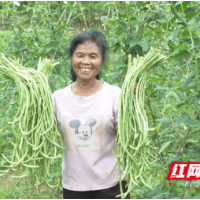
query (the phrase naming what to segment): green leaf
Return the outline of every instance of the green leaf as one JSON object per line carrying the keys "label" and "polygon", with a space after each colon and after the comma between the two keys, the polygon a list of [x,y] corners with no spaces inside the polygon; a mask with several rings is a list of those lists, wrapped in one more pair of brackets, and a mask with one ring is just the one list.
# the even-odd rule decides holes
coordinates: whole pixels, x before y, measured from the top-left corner
{"label": "green leaf", "polygon": [[66,77],[66,81],[65,79],[67,85],[71,84],[72,82],[72,80],[70,78]]}
{"label": "green leaf", "polygon": [[120,22],[119,24],[125,31],[127,27],[127,26],[124,22]]}
{"label": "green leaf", "polygon": [[192,199],[200,199],[200,194],[193,196]]}
{"label": "green leaf", "polygon": [[121,68],[117,68],[113,70],[112,70],[110,74],[106,74],[106,77],[109,77],[110,76],[114,79],[119,77],[121,73],[121,72],[123,69],[123,67],[119,67]]}
{"label": "green leaf", "polygon": [[164,198],[164,194],[162,193],[160,194],[158,194],[151,198],[154,199],[163,199]]}
{"label": "green leaf", "polygon": [[200,91],[200,85],[197,86],[197,91]]}
{"label": "green leaf", "polygon": [[179,22],[182,23],[182,21],[185,21],[185,13],[180,13],[179,15],[179,19],[183,20]]}
{"label": "green leaf", "polygon": [[193,74],[189,76],[184,82],[181,89],[182,93],[185,91],[185,90],[189,85],[192,81],[193,79],[196,75],[197,74]]}
{"label": "green leaf", "polygon": [[172,41],[174,39],[172,38],[174,37],[170,36],[166,38],[166,41]]}
{"label": "green leaf", "polygon": [[200,98],[198,97],[194,97],[189,100],[189,104],[200,100]]}
{"label": "green leaf", "polygon": [[[193,162],[200,162],[200,158],[196,158]],[[199,153],[199,149],[197,149],[197,153]],[[194,154],[193,153],[193,155],[194,155]]]}
{"label": "green leaf", "polygon": [[33,8],[28,6],[26,8],[26,12],[27,12]]}
{"label": "green leaf", "polygon": [[196,16],[192,17],[188,22],[188,25],[190,25],[194,24],[196,20]]}
{"label": "green leaf", "polygon": [[114,86],[122,87],[123,83],[124,82],[110,82],[111,85],[116,85]]}
{"label": "green leaf", "polygon": [[176,28],[173,33],[174,37],[177,37],[179,30],[179,28]]}
{"label": "green leaf", "polygon": [[170,25],[173,25],[178,18],[177,16],[174,16],[169,22]]}
{"label": "green leaf", "polygon": [[54,91],[54,87],[52,82],[50,81],[49,80],[49,84],[52,94]]}
{"label": "green leaf", "polygon": [[169,93],[176,99],[179,104],[181,101],[179,97],[176,92],[173,92],[173,91]]}
{"label": "green leaf", "polygon": [[171,7],[171,11],[176,18],[177,14],[177,13],[174,7]]}
{"label": "green leaf", "polygon": [[182,160],[180,159],[177,158],[179,157],[176,158],[165,164],[166,167],[170,167],[172,162],[182,162]]}
{"label": "green leaf", "polygon": [[182,1],[182,4],[179,8],[179,12],[184,12],[185,9],[190,2],[188,1]]}
{"label": "green leaf", "polygon": [[124,2],[128,5],[130,5],[130,1],[126,1]]}
{"label": "green leaf", "polygon": [[192,119],[191,118],[188,114],[184,113],[180,115],[177,119],[177,123],[183,123],[188,120]]}
{"label": "green leaf", "polygon": [[144,1],[138,1],[138,5],[139,4],[144,7],[145,7],[147,3]]}
{"label": "green leaf", "polygon": [[102,16],[100,19],[102,22],[106,20],[107,18],[107,16]]}
{"label": "green leaf", "polygon": [[[68,5],[69,10],[75,12],[76,12],[76,10],[74,6],[72,5]],[[81,8],[84,10],[86,8]]]}
{"label": "green leaf", "polygon": [[176,1],[175,6],[176,6],[182,3],[182,1]]}
{"label": "green leaf", "polygon": [[159,90],[159,98],[160,100],[164,98],[165,98],[166,94],[163,90]]}
{"label": "green leaf", "polygon": [[173,192],[167,191],[164,193],[162,194],[164,194],[164,198],[167,199],[169,199],[172,195],[173,197]]}
{"label": "green leaf", "polygon": [[166,23],[167,22],[165,18],[160,18],[162,19],[156,19],[157,22],[162,23]]}
{"label": "green leaf", "polygon": [[171,119],[167,118],[161,118],[163,119],[158,119],[154,120],[157,121],[161,123],[162,124],[168,123],[171,122]]}
{"label": "green leaf", "polygon": [[158,133],[160,136],[161,136],[166,133],[169,132],[173,131],[171,130],[173,129],[167,128]]}
{"label": "green leaf", "polygon": [[182,32],[181,35],[184,36],[189,36],[190,34],[188,30],[186,30]]}
{"label": "green leaf", "polygon": [[189,12],[187,13],[186,14],[186,19],[188,19],[192,18],[192,17],[197,15],[197,13],[193,12]]}
{"label": "green leaf", "polygon": [[190,55],[190,53],[186,50],[184,50],[178,53],[171,57],[174,59],[179,60],[183,60],[189,57]]}
{"label": "green leaf", "polygon": [[130,39],[132,40],[129,42],[130,49],[131,48],[139,43],[138,42],[138,41],[134,39]]}
{"label": "green leaf", "polygon": [[196,119],[191,119],[186,122],[183,123],[186,125],[192,127],[200,127],[200,121]]}
{"label": "green leaf", "polygon": [[200,127],[200,121],[196,119],[191,119],[191,118],[188,114],[184,113],[180,115],[177,119],[177,123],[185,124],[186,126],[193,127]]}
{"label": "green leaf", "polygon": [[157,189],[152,190],[144,194],[144,197],[146,197],[154,195],[159,194],[163,191],[162,190],[157,188]]}
{"label": "green leaf", "polygon": [[172,141],[167,141],[169,142],[166,142],[162,145],[160,151],[159,149],[159,154],[164,151],[164,149],[168,148],[167,147],[171,142]]}
{"label": "green leaf", "polygon": [[17,1],[13,1],[13,4],[15,4],[15,6],[20,6],[20,3]]}
{"label": "green leaf", "polygon": [[145,41],[140,41],[139,40],[138,45],[142,47],[142,49],[144,52],[148,51],[148,43]]}
{"label": "green leaf", "polygon": [[48,51],[50,51],[52,49],[56,51],[58,51],[58,46],[54,46],[53,48],[49,48]]}
{"label": "green leaf", "polygon": [[136,17],[137,21],[142,22],[144,21],[142,17]]}
{"label": "green leaf", "polygon": [[45,50],[43,49],[45,48],[41,47],[38,52],[39,53],[41,53]]}
{"label": "green leaf", "polygon": [[142,22],[135,20],[137,21],[135,21],[130,25],[133,26],[134,26],[138,24],[142,23]]}

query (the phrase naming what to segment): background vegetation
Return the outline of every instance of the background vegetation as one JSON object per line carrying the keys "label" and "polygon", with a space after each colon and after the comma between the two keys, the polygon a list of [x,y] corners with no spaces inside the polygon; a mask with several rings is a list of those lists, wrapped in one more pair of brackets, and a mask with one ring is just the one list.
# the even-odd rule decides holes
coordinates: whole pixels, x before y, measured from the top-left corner
{"label": "background vegetation", "polygon": [[[161,1],[157,2],[141,1],[98,1],[83,2],[43,1],[24,1],[16,2],[0,1],[0,51],[8,57],[17,58],[26,67],[36,68],[39,57],[51,59],[61,63],[53,71],[49,81],[52,92],[58,88],[62,88],[71,83],[69,68],[70,64],[67,51],[70,41],[76,33],[88,29],[97,29],[104,33],[108,41],[110,49],[106,63],[102,70],[102,79],[110,84],[122,86],[127,67],[127,54],[138,55],[143,55],[152,47],[160,49],[164,55],[168,56],[168,63],[149,72],[146,91],[146,109],[149,119],[150,127],[156,127],[155,131],[149,133],[149,138],[158,148],[154,155],[160,159],[151,166],[147,182],[153,189],[149,189],[143,185],[131,193],[132,198],[162,199],[167,198],[200,198],[200,187],[189,187],[184,180],[166,180],[171,161],[200,161],[200,81],[200,32],[200,1]],[[61,159],[52,165],[52,173],[50,179],[52,183],[59,182],[60,186],[52,190],[44,185],[37,190],[29,179],[23,179],[18,184],[16,180],[10,179],[10,173],[5,177],[0,177],[0,198],[62,198],[61,173]],[[12,120],[18,100],[18,90],[11,82],[6,90],[1,90],[6,86],[0,82],[0,152],[8,156],[12,150],[11,141],[14,139],[8,122]],[[0,156],[0,165],[6,162]]]}

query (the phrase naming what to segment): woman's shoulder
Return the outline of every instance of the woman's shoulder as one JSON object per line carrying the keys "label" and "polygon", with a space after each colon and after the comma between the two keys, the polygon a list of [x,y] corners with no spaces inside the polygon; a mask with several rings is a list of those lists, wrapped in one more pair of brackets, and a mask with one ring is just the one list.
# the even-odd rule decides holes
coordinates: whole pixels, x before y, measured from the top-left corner
{"label": "woman's shoulder", "polygon": [[112,85],[104,81],[105,87],[110,90],[118,92],[122,91],[121,90],[121,88],[115,85]]}
{"label": "woman's shoulder", "polygon": [[106,82],[104,82],[106,91],[110,94],[120,95],[118,94],[121,92],[121,88],[115,85],[112,85]]}
{"label": "woman's shoulder", "polygon": [[58,97],[59,95],[59,97],[63,95],[68,94],[66,93],[70,90],[71,84],[65,87],[66,88],[59,89],[55,91],[54,91],[52,95],[54,96],[52,97]]}

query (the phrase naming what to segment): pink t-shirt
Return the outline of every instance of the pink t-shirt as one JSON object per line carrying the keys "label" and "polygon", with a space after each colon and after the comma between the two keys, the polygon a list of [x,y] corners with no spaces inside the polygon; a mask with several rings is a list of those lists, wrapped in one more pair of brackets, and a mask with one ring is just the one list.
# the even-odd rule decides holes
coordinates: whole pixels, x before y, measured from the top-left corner
{"label": "pink t-shirt", "polygon": [[53,95],[54,109],[54,113],[61,131],[63,139],[63,144],[65,148],[62,161],[62,183],[64,188],[67,189],[77,191],[99,190],[112,187],[118,183],[118,166],[107,178],[107,175],[114,166],[117,160],[115,156],[111,152],[111,151],[115,152],[115,146],[117,123],[118,103],[120,91],[120,88],[104,82],[101,90],[87,97],[79,96],[72,93],[71,89],[71,85],[67,86],[66,88],[55,91]]}

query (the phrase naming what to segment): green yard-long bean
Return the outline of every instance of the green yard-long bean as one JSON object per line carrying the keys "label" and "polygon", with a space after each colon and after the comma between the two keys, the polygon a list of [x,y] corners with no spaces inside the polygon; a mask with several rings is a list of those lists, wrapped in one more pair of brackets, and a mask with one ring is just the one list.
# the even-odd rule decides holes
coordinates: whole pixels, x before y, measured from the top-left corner
{"label": "green yard-long bean", "polygon": [[[165,61],[165,56],[162,56],[158,50],[150,49],[146,56],[142,57],[138,56],[132,60],[130,54],[128,60],[128,68],[124,83],[123,84],[119,101],[118,124],[118,133],[116,143],[116,151],[114,154],[117,158],[118,162],[120,187],[121,197],[123,198],[137,186],[141,183],[144,185],[149,186],[145,183],[146,173],[150,168],[151,160],[151,156],[155,161],[155,157],[150,152],[151,148],[149,144],[148,137],[148,121],[144,106],[145,102],[145,86],[149,70],[161,64]],[[126,193],[123,193],[121,181],[125,178],[127,179],[127,186],[128,188]],[[134,88],[137,83],[136,91],[134,93]]]}
{"label": "green yard-long bean", "polygon": [[48,79],[52,68],[57,64],[47,59],[41,60],[39,61],[38,70],[23,67],[18,61],[6,58],[3,54],[0,57],[0,81],[14,81],[18,89],[20,99],[19,106],[12,122],[10,122],[14,136],[14,140],[12,141],[13,149],[11,156],[8,158],[2,154],[3,158],[6,160],[6,164],[0,167],[4,169],[0,171],[0,177],[6,174],[11,170],[25,169],[24,170],[23,174],[18,176],[12,176],[15,178],[20,178],[30,176],[38,187],[43,181],[48,184],[47,179],[50,175],[50,163],[58,157],[57,148],[64,148],[59,144],[60,138],[60,134],[57,127],[55,118],[53,114],[53,106],[51,94],[51,91],[48,84]]}

